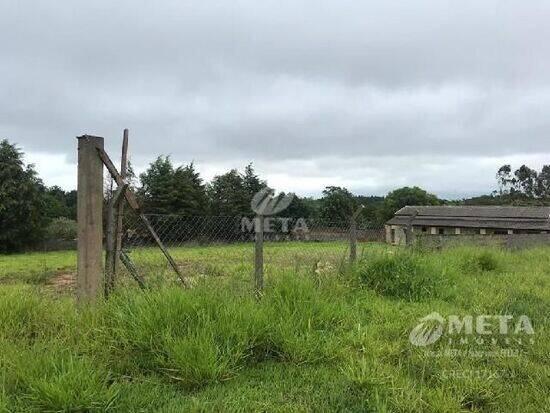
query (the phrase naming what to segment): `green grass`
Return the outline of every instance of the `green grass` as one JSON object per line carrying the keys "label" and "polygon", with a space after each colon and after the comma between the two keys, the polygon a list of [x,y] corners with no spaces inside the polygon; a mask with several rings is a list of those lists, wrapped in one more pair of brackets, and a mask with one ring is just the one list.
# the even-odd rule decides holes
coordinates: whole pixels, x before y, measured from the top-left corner
{"label": "green grass", "polygon": [[[517,252],[463,247],[436,252],[408,252],[375,245],[367,246],[357,267],[351,268],[340,262],[344,245],[268,244],[270,261],[263,298],[257,302],[250,289],[251,257],[250,245],[173,249],[178,264],[199,274],[190,290],[157,279],[156,287],[144,293],[132,287],[119,288],[111,300],[78,311],[71,296],[44,294],[42,285],[32,276],[36,262],[51,262],[51,270],[74,268],[74,253],[16,255],[0,257],[0,277],[11,280],[0,288],[0,411],[140,412],[220,411],[299,412],[307,411],[396,412],[547,412],[550,384],[550,247]],[[420,318],[435,312],[443,316],[528,315],[536,333],[521,340],[463,344],[465,349],[491,351],[495,354],[440,356],[449,345],[445,338],[428,347],[413,347],[408,337]],[[154,267],[150,250],[133,250],[134,260]],[[497,352],[508,348],[518,352],[512,358]]]}
{"label": "green grass", "polygon": [[22,254],[0,255],[0,283],[26,282],[33,284],[40,284],[44,282],[49,278],[57,273],[64,271],[75,271],[76,267],[76,251],[61,251],[59,252],[51,252],[41,253],[37,252]]}

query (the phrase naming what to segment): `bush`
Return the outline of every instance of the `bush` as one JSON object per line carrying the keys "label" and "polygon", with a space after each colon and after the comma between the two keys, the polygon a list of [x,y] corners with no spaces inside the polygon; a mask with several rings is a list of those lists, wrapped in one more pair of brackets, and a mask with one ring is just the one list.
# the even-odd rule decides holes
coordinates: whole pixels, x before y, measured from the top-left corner
{"label": "bush", "polygon": [[393,255],[378,257],[363,263],[359,270],[360,279],[367,287],[371,288],[380,294],[387,296],[406,299],[414,301],[433,296],[438,292],[438,288],[441,282],[440,277],[436,276],[436,271],[427,261],[423,261],[419,256],[411,253],[401,253]]}
{"label": "bush", "polygon": [[72,240],[76,239],[77,235],[77,222],[67,218],[61,217],[53,219],[51,223],[47,226],[46,231],[46,238],[54,240]]}

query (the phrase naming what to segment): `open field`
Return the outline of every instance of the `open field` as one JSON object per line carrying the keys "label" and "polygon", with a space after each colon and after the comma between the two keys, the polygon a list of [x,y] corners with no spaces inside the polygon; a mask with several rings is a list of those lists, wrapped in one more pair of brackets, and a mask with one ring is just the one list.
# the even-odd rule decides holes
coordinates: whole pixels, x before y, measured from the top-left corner
{"label": "open field", "polygon": [[[191,275],[230,275],[234,278],[238,274],[248,279],[253,268],[254,256],[254,243],[233,243],[235,244],[177,246],[169,248],[171,254],[184,273]],[[266,242],[264,248],[265,264],[267,273],[290,269],[299,271],[312,269],[317,266],[324,267],[340,267],[346,260],[349,253],[347,242]],[[0,283],[13,283],[21,282],[40,285],[52,280],[57,276],[76,275],[76,251],[53,252],[0,255]],[[161,251],[155,247],[138,247],[129,249],[129,255],[142,274],[157,281],[173,279],[174,275]],[[374,243],[359,243],[358,254],[387,250],[387,245]]]}
{"label": "open field", "polygon": [[[543,412],[550,406],[550,247],[516,252],[476,248],[460,248],[436,252],[406,252],[375,244],[364,247],[361,263],[352,269],[344,265],[345,245],[267,244],[266,294],[258,303],[250,292],[252,245],[241,245],[171,249],[179,265],[196,274],[192,289],[184,290],[157,277],[154,289],[143,293],[131,287],[120,288],[112,299],[78,312],[68,291],[52,294],[48,285],[54,277],[74,272],[75,252],[0,256],[0,411],[245,411],[500,412]],[[502,335],[499,322],[481,328],[481,333],[451,335],[446,329],[441,339],[425,347],[414,346],[408,337],[421,318],[436,312],[443,316],[469,317],[511,315],[509,332]],[[135,262],[155,267],[153,252],[146,249],[131,252]],[[528,316],[534,331],[516,327],[519,316]]]}

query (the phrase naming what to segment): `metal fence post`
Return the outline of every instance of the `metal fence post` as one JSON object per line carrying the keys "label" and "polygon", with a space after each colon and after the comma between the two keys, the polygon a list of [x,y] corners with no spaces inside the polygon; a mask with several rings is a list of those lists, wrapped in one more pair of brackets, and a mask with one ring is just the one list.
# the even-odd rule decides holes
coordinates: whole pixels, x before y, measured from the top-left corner
{"label": "metal fence post", "polygon": [[264,215],[258,215],[255,220],[255,293],[258,298],[261,297],[264,285],[264,260],[263,251],[264,229]]}
{"label": "metal fence post", "polygon": [[77,214],[78,232],[77,275],[77,300],[80,304],[95,300],[100,290],[103,267],[103,243],[103,163],[98,155],[97,148],[103,149],[104,139],[100,137],[85,135],[78,138],[78,167]]}

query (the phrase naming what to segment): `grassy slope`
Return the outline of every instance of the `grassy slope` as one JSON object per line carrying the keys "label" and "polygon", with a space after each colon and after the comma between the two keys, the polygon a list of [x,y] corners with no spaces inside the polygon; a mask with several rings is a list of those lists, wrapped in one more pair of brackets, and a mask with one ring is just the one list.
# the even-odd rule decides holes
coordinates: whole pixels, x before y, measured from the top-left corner
{"label": "grassy slope", "polygon": [[[550,249],[541,249],[515,253],[475,249],[456,249],[438,253],[400,254],[377,249],[368,251],[363,265],[342,275],[331,267],[315,272],[308,266],[289,268],[274,265],[262,303],[255,302],[247,288],[248,267],[226,277],[204,277],[191,291],[167,286],[145,294],[132,290],[121,291],[117,297],[90,310],[77,312],[70,297],[52,298],[40,293],[40,287],[19,284],[0,287],[0,411],[42,411],[209,411],[429,411],[542,412],[550,406],[550,324]],[[535,327],[535,343],[512,344],[521,352],[518,357],[434,358],[409,343],[408,336],[418,319],[436,310],[443,315],[527,314]],[[53,260],[36,255],[0,257],[0,276],[26,281],[25,271],[41,262]],[[202,261],[204,252],[198,249],[188,252],[177,252],[178,260]],[[54,266],[69,268],[74,265],[74,255],[59,253]],[[238,257],[240,247],[220,247],[213,256]],[[295,257],[297,249],[280,249],[278,257]],[[233,271],[233,264],[214,263],[224,274]],[[448,377],[451,371],[465,372],[465,377]],[[440,342],[433,349],[442,349],[445,344]],[[485,349],[503,348],[503,343]]]}

